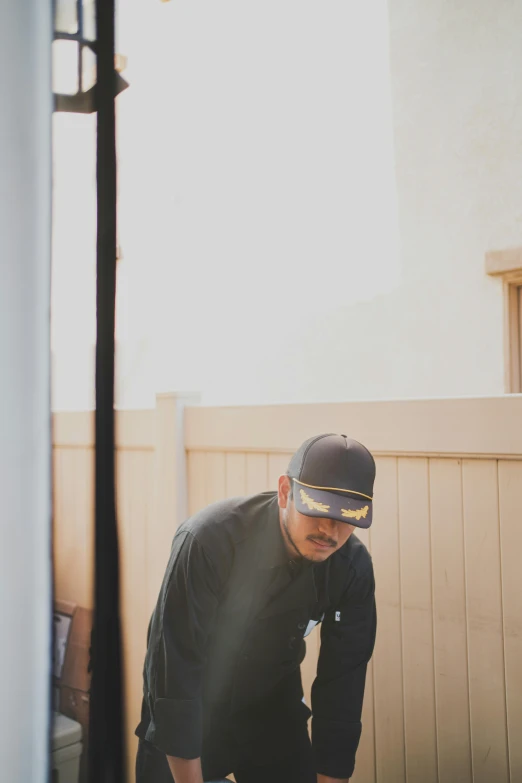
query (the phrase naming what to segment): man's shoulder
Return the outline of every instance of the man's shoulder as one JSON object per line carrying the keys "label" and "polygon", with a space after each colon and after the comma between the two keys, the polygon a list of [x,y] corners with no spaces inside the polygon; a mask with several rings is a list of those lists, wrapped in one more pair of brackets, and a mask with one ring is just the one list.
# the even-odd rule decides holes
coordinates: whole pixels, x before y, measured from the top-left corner
{"label": "man's shoulder", "polygon": [[277,497],[275,492],[265,492],[254,495],[233,497],[213,503],[197,512],[185,521],[178,530],[179,534],[185,532],[191,534],[211,557],[214,551],[219,554],[228,549],[234,549],[238,545],[253,536],[266,515],[273,507]]}

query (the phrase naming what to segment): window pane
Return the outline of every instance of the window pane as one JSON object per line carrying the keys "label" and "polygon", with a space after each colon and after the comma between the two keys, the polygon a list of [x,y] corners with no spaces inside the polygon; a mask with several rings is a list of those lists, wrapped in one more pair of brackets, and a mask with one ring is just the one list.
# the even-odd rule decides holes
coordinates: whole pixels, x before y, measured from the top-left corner
{"label": "window pane", "polygon": [[96,57],[93,51],[88,46],[84,46],[82,50],[82,91],[87,92],[92,87],[93,87],[96,81]]}
{"label": "window pane", "polygon": [[95,8],[95,4],[94,0],[83,0],[83,39],[92,41],[96,40]]}
{"label": "window pane", "polygon": [[73,34],[79,33],[78,32],[77,0],[56,0],[55,9],[55,31],[64,33]]}
{"label": "window pane", "polygon": [[60,40],[55,40],[52,45],[53,92],[56,94],[73,95],[79,91],[78,76],[78,43],[74,41]]}

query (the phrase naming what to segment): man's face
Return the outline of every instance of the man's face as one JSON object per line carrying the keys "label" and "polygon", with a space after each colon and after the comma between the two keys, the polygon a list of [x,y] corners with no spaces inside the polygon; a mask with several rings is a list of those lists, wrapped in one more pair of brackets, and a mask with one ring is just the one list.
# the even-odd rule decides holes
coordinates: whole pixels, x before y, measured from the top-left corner
{"label": "man's face", "polygon": [[321,518],[306,516],[297,511],[294,502],[290,498],[291,481],[288,476],[281,476],[279,480],[278,500],[280,509],[280,519],[282,532],[288,552],[293,557],[301,557],[312,562],[322,562],[344,545],[355,529],[353,525],[326,518]]}

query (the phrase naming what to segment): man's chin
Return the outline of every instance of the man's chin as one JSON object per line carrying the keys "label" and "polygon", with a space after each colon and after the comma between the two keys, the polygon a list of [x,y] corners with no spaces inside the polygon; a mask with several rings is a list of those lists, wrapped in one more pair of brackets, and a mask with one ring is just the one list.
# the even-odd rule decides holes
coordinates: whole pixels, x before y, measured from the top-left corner
{"label": "man's chin", "polygon": [[314,547],[302,554],[304,559],[310,562],[321,562],[325,560],[335,552],[335,548],[333,547],[324,548],[324,550],[321,550],[315,547]]}

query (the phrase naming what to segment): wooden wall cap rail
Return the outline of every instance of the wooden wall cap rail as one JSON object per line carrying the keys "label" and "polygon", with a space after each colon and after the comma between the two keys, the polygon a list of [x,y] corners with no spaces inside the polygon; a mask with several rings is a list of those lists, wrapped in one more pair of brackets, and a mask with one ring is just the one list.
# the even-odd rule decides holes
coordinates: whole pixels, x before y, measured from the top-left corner
{"label": "wooden wall cap rail", "polygon": [[[185,449],[189,451],[242,451],[291,453],[307,437],[320,432],[343,432],[363,442],[375,453],[381,455],[426,455],[512,458],[522,456],[522,395],[515,394],[489,398],[475,397],[443,399],[400,400],[360,402],[211,407],[187,406],[184,412]],[[117,415],[117,449],[153,450],[157,447],[161,415],[159,407],[150,410],[119,411]],[[92,448],[94,444],[93,412],[64,412],[53,414],[53,444],[55,448]],[[166,402],[169,397],[175,402],[177,395],[165,395],[158,399]]]}
{"label": "wooden wall cap rail", "polygon": [[[392,451],[385,451],[372,449],[372,455],[376,458],[388,458],[407,459],[454,460],[460,461],[479,460],[522,461],[522,454],[482,453],[441,452],[419,451],[401,451],[397,449]],[[293,452],[285,449],[257,449],[240,447],[236,448],[209,446],[188,449],[187,454],[245,454],[278,455],[287,455],[289,460]]]}
{"label": "wooden wall cap rail", "polygon": [[[154,449],[156,442],[156,409],[144,409],[142,410],[121,410],[116,412],[115,422],[116,430],[117,448],[147,450]],[[94,448],[94,411],[72,412],[54,412],[53,417],[53,447],[58,448]]]}
{"label": "wooden wall cap rail", "polygon": [[185,409],[185,445],[187,450],[281,451],[290,453],[309,436],[322,432],[341,432],[360,440],[375,454],[430,455],[488,457],[522,457],[522,395],[507,395],[493,398],[470,397],[464,398],[260,406],[197,407]]}
{"label": "wooden wall cap rail", "polygon": [[[131,410],[127,409],[117,409],[115,418],[116,426],[116,445],[118,449],[148,451],[156,448],[158,433],[158,420],[174,408],[180,413],[187,404],[195,405],[199,400],[199,393],[190,391],[160,393],[156,395],[156,408]],[[94,410],[88,411],[57,411],[53,413],[53,447],[58,448],[94,448]],[[163,426],[160,421],[159,428]]]}

